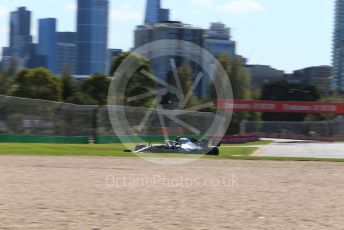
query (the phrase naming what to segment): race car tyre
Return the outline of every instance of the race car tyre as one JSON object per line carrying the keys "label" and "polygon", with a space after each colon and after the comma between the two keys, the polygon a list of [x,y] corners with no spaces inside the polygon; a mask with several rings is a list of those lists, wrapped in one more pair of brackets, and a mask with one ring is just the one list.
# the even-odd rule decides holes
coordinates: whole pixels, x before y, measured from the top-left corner
{"label": "race car tyre", "polygon": [[218,148],[214,148],[210,150],[207,155],[218,156],[220,153]]}

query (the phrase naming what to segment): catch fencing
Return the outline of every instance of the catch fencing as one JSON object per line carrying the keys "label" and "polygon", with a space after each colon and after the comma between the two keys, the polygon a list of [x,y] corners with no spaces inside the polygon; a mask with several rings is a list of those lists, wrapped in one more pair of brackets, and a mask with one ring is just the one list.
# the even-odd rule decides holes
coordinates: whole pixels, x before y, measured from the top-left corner
{"label": "catch fencing", "polygon": [[[120,107],[112,106],[112,108],[121,109],[125,115],[125,120],[114,121],[110,119],[108,111],[111,107],[105,106],[83,105],[79,105],[48,101],[13,97],[7,96],[0,96],[0,142],[12,142],[65,143],[87,143],[91,142],[102,143],[116,143],[123,139],[118,135],[139,135],[141,139],[152,141],[161,141],[165,139],[164,134],[168,133],[169,137],[174,138],[175,136],[184,135],[190,136],[201,135],[205,133],[214,120],[215,114],[211,113],[192,112],[184,114],[178,117],[179,123],[172,120],[164,118],[163,127],[160,123],[161,119],[157,110],[153,109],[126,107]],[[122,127],[123,132],[115,133],[112,125]],[[196,134],[191,127],[196,127],[200,134]],[[143,123],[143,120],[149,111],[150,115]],[[164,110],[163,113],[167,114],[171,111]]]}

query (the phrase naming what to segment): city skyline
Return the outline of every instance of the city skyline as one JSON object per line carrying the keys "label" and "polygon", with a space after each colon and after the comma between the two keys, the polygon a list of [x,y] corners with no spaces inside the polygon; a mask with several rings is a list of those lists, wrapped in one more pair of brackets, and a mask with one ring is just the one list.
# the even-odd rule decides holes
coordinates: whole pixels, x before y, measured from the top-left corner
{"label": "city skyline", "polygon": [[[238,54],[245,56],[249,59],[249,64],[266,64],[288,72],[308,66],[321,65],[331,65],[333,23],[334,15],[334,2],[326,0],[312,1],[308,0],[300,1],[293,0],[286,2],[267,0],[231,0],[185,0],[183,7],[170,0],[162,0],[162,7],[171,9],[171,20],[177,20],[207,29],[211,22],[220,21],[232,28],[233,40],[238,42]],[[58,31],[76,31],[76,11],[75,7],[76,1],[72,0],[62,0],[57,3],[52,2],[49,6],[40,5],[38,1],[19,0],[5,1],[0,4],[0,28],[2,35],[0,41],[0,46],[8,46],[8,21],[9,11],[14,11],[17,7],[24,6],[33,12],[32,25],[33,29],[31,33],[37,42],[38,18],[53,17],[58,18]],[[111,7],[109,48],[120,48],[126,50],[134,46],[133,31],[137,25],[143,25],[146,1],[118,0],[110,3]],[[312,3],[312,10],[305,10]]]}

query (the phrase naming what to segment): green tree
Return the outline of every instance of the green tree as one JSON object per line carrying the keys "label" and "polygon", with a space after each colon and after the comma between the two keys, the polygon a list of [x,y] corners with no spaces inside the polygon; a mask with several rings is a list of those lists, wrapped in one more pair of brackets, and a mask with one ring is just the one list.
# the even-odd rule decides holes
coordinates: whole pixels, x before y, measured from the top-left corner
{"label": "green tree", "polygon": [[61,77],[62,91],[63,91],[62,95],[63,101],[74,104],[83,105],[96,105],[100,103],[90,95],[81,91],[81,89],[78,83],[72,76],[70,72],[70,68],[68,67],[62,71]]}
{"label": "green tree", "polygon": [[123,52],[121,53],[114,58],[113,59],[112,61],[110,70],[109,74],[112,78],[114,74],[118,69],[119,67],[123,62],[131,53],[129,52]]}
{"label": "green tree", "polygon": [[[197,97],[195,89],[191,88],[193,87],[193,84],[192,69],[188,63],[184,63],[178,70],[179,74],[179,77],[183,94],[184,97],[187,97],[189,92],[193,91],[192,92],[192,94],[188,101],[186,102],[185,107],[187,109],[198,105],[199,103],[198,97]],[[180,109],[185,109],[183,108],[182,108]]]}
{"label": "green tree", "polygon": [[83,93],[87,94],[88,95],[97,102],[97,104],[101,105],[105,105],[107,104],[107,100],[108,92],[111,80],[106,75],[97,73],[91,77],[84,80],[81,87]]}
{"label": "green tree", "polygon": [[141,95],[155,91],[157,88],[156,82],[153,79],[157,76],[154,76],[151,65],[149,60],[137,54],[131,53],[126,52],[119,55],[113,60],[111,68],[110,75],[116,77],[118,77],[114,75],[125,59],[130,61],[132,67],[136,65],[137,69],[130,73],[126,72],[121,74],[125,74],[128,76],[121,76],[125,79],[129,79],[126,86],[124,90],[123,88],[124,98],[119,98],[116,100],[123,100],[125,105],[136,107],[151,107],[154,100],[154,96],[132,101],[128,101],[128,97],[129,98],[136,96]]}
{"label": "green tree", "polygon": [[[167,92],[162,98],[161,102],[160,102],[163,106],[164,108],[169,109],[174,109],[178,108],[178,98],[176,93]],[[176,86],[174,75],[172,71],[167,72],[166,81],[169,85],[173,86]]]}
{"label": "green tree", "polygon": [[[246,100],[251,98],[251,91],[249,85],[250,77],[249,73],[246,68],[242,65],[240,58],[233,58],[227,54],[221,54],[218,59],[220,66],[215,69],[223,68],[225,71],[230,81],[232,87],[233,95],[234,99]],[[210,82],[208,92],[209,96],[212,100],[216,100],[217,93],[212,82]],[[214,77],[222,77],[218,72]]]}
{"label": "green tree", "polygon": [[232,87],[234,99],[238,99],[242,100],[249,99],[250,97],[250,89],[249,85],[250,77],[248,72],[241,63],[240,59],[238,58],[232,58],[227,54],[221,54],[219,57],[219,61],[222,66],[225,70],[229,78]]}
{"label": "green tree", "polygon": [[80,91],[76,91],[78,92],[74,92],[72,96],[68,97],[68,99],[64,102],[80,105],[97,105],[99,104],[98,101],[97,101],[89,95]]}
{"label": "green tree", "polygon": [[[180,83],[181,88],[181,92],[177,92],[173,93],[169,92],[165,95],[163,97],[161,102],[165,108],[174,109],[186,109],[191,108],[198,105],[199,101],[196,95],[195,96],[195,91],[196,90],[192,89],[193,83],[192,74],[192,70],[189,64],[185,63],[180,67],[178,69],[178,75]],[[175,87],[176,88],[178,88],[176,80],[173,71],[169,71],[167,75],[167,80],[166,80],[168,84]],[[178,96],[178,93],[182,94],[180,96],[184,97],[186,99],[184,100],[180,100]],[[191,91],[192,95],[188,95]]]}
{"label": "green tree", "polygon": [[8,79],[13,81],[15,78],[18,71],[17,72],[18,66],[18,61],[15,57],[11,57],[10,59],[8,68],[6,70],[6,75]]}
{"label": "green tree", "polygon": [[0,70],[0,95],[6,95],[8,90],[8,84],[6,78],[5,72],[1,69]]}
{"label": "green tree", "polygon": [[[252,87],[250,93],[250,100],[260,100],[261,96],[261,88],[259,87]],[[262,113],[258,112],[249,112],[246,118],[247,120],[252,121],[261,121],[262,119]]]}
{"label": "green tree", "polygon": [[80,92],[80,89],[77,83],[71,75],[70,70],[66,68],[66,69],[63,70],[61,75],[62,93],[62,97],[63,101],[69,101],[67,100],[75,95],[75,94]]}
{"label": "green tree", "polygon": [[28,98],[47,100],[54,101],[61,101],[62,97],[62,92],[60,80],[56,77],[48,70],[44,68],[37,68],[35,69],[26,69],[19,72],[14,82],[14,89],[12,93],[13,96]]}
{"label": "green tree", "polygon": [[12,57],[10,60],[10,62],[8,68],[5,70],[1,69],[0,72],[0,94],[4,95],[8,95],[11,94],[12,86],[15,79],[16,73],[17,75],[17,70],[18,62],[16,58]]}
{"label": "green tree", "polygon": [[[232,87],[233,95],[234,99],[241,100],[246,100],[251,99],[250,87],[249,86],[250,77],[248,72],[241,63],[240,58],[233,58],[226,54],[221,54],[218,59],[219,63],[226,73],[230,81]],[[240,128],[240,124],[243,120],[252,119],[252,114],[245,112],[234,112],[232,118],[231,123],[227,134],[237,134]],[[211,83],[209,86],[209,93],[212,100],[216,100],[216,92],[213,85]],[[218,74],[216,74],[217,77],[223,77]]]}

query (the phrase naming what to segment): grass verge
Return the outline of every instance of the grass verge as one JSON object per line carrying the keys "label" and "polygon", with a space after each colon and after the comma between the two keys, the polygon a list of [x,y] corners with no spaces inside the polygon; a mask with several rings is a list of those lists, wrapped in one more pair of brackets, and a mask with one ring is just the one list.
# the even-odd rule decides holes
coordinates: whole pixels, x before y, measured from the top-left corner
{"label": "grass verge", "polygon": [[[6,143],[0,143],[0,155],[11,155],[34,156],[84,156],[107,157],[137,157],[137,154],[122,151],[127,148],[121,144],[93,145],[55,144],[28,144]],[[344,162],[344,159],[310,158],[284,157],[263,157],[251,156],[252,153],[257,150],[257,148],[251,147],[245,147],[245,145],[240,145],[243,147],[237,146],[239,147],[234,146],[230,148],[224,147],[220,148],[221,156],[204,156],[203,159],[221,159],[244,160],[261,160],[284,161],[315,161],[338,162]],[[196,155],[178,154],[139,154],[140,157],[153,157],[176,158],[197,158],[200,157]]]}
{"label": "grass verge", "polygon": [[271,141],[263,140],[264,141],[259,141],[246,143],[242,144],[225,144],[222,146],[227,147],[238,147],[236,146],[240,147],[245,146],[243,147],[248,146],[259,146],[268,145],[273,143],[275,142]]}
{"label": "grass verge", "polygon": [[[0,155],[24,155],[47,156],[98,156],[121,157],[136,157],[137,155],[123,151],[127,148],[121,144],[89,145],[60,144],[28,144],[6,143],[0,143]],[[248,156],[254,152],[256,148],[246,148],[235,147],[231,148],[221,148],[220,151],[221,153],[219,157],[222,158],[226,158],[234,156]],[[178,154],[139,154],[140,157],[167,157],[174,158],[172,157],[185,158],[196,158],[200,157],[196,155]]]}

